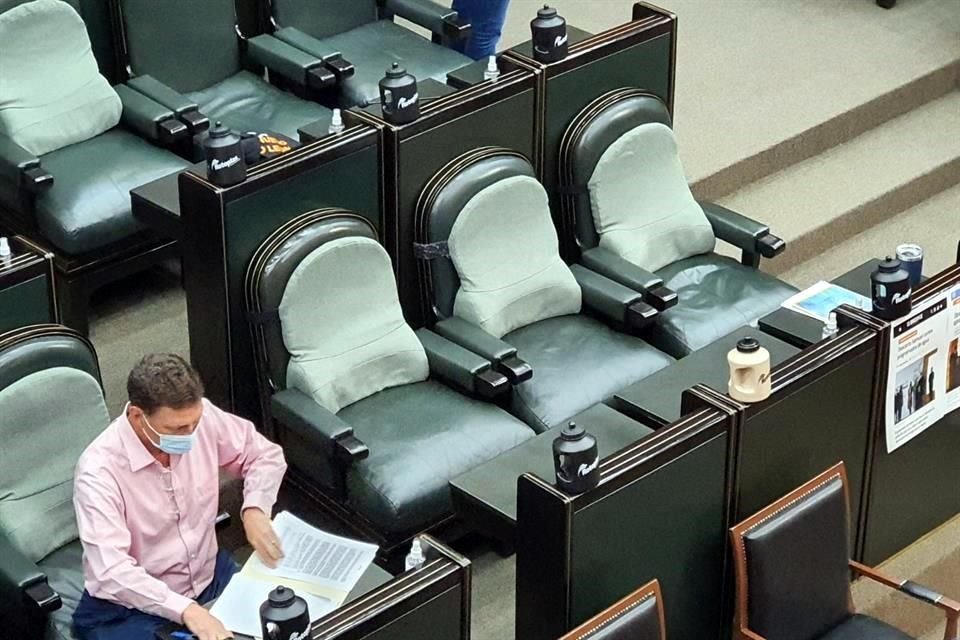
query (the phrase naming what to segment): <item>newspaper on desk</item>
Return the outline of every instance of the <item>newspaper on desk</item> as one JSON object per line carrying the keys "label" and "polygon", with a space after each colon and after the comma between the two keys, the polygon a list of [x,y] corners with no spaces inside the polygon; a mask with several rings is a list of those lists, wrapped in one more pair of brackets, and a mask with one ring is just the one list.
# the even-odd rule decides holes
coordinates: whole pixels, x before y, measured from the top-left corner
{"label": "newspaper on desk", "polygon": [[848,304],[868,312],[872,310],[872,303],[870,299],[862,295],[826,281],[821,281],[792,296],[782,303],[782,307],[826,323],[830,312],[843,304]]}
{"label": "newspaper on desk", "polygon": [[332,535],[316,529],[285,510],[274,518],[273,525],[283,547],[284,557],[274,570],[268,567],[253,553],[239,573],[235,575],[211,609],[211,614],[217,618],[232,632],[258,638],[261,634],[259,618],[259,608],[271,590],[279,585],[290,587],[307,602],[311,620],[316,620],[340,606],[374,559],[378,547],[374,545]]}
{"label": "newspaper on desk", "polygon": [[960,328],[960,284],[930,297],[914,307],[906,316],[891,323],[887,389],[885,401],[886,442],[888,454],[918,436],[948,413],[960,407]]}

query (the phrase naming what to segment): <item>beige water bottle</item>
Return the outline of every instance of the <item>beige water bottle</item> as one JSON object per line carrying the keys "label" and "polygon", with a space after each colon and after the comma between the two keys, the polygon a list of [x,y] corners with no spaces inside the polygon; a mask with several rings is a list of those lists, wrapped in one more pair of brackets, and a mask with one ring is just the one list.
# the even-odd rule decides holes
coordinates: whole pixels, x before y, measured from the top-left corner
{"label": "beige water bottle", "polygon": [[770,396],[771,388],[770,354],[755,338],[747,337],[738,341],[736,347],[728,353],[728,361],[730,369],[729,390],[729,395],[736,400],[747,403],[759,402]]}

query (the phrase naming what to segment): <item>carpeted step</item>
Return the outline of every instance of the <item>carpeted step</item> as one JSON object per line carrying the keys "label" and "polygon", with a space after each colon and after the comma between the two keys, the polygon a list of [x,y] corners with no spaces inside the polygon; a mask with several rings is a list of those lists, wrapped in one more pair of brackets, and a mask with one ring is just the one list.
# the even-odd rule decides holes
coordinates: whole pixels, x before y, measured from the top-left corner
{"label": "carpeted step", "polygon": [[788,250],[776,259],[765,264],[765,270],[779,274],[817,257],[862,232],[960,182],[960,91],[955,91],[817,156],[756,182],[720,200],[721,204],[770,225],[772,231],[787,240]]}
{"label": "carpeted step", "polygon": [[843,273],[869,259],[893,254],[896,246],[906,242],[918,243],[924,250],[924,271],[928,274],[934,274],[953,264],[956,257],[957,243],[960,239],[960,185],[951,188],[867,230],[857,234],[825,251],[813,259],[780,274],[781,278],[802,289],[825,277]]}

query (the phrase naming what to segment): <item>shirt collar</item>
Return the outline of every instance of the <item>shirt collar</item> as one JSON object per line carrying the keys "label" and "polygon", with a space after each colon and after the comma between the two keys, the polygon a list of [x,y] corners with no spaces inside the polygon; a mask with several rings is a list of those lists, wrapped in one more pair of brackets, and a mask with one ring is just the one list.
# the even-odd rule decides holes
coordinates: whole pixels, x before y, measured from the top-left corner
{"label": "shirt collar", "polygon": [[152,463],[156,461],[152,454],[150,453],[135,432],[134,428],[127,417],[128,402],[117,421],[120,439],[126,453],[132,471],[136,472],[148,466]]}

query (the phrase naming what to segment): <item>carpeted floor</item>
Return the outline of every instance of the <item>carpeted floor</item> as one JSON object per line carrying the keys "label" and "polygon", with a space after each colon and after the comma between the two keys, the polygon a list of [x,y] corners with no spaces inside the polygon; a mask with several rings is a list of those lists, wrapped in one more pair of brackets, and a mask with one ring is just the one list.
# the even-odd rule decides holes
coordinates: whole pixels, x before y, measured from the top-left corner
{"label": "carpeted floor", "polygon": [[[680,15],[676,126],[687,171],[693,181],[706,180],[756,153],[960,57],[960,0],[902,0],[893,12],[878,9],[871,0],[724,0],[664,0],[663,5]],[[124,381],[126,373],[139,356],[156,350],[189,354],[185,303],[176,270],[158,269],[106,289],[95,299],[92,337],[100,357],[111,414],[119,414],[125,399]],[[928,248],[928,271],[950,263],[959,232],[960,189],[955,188],[899,214],[889,222],[838,242],[833,238],[814,259],[790,269],[783,278],[802,285],[839,273],[871,256],[883,256],[907,236]],[[469,551],[474,563],[473,637],[479,640],[505,640],[513,637],[514,562],[482,547]],[[960,598],[960,521],[955,521],[891,561],[892,574],[926,581]],[[914,606],[858,586],[856,602],[925,639],[937,637],[936,620]],[[631,3],[627,0],[555,0],[555,4],[572,24],[596,32],[628,19]],[[542,1],[513,0],[503,45],[517,43],[528,38],[528,22]],[[743,180],[743,174],[723,179]]]}

